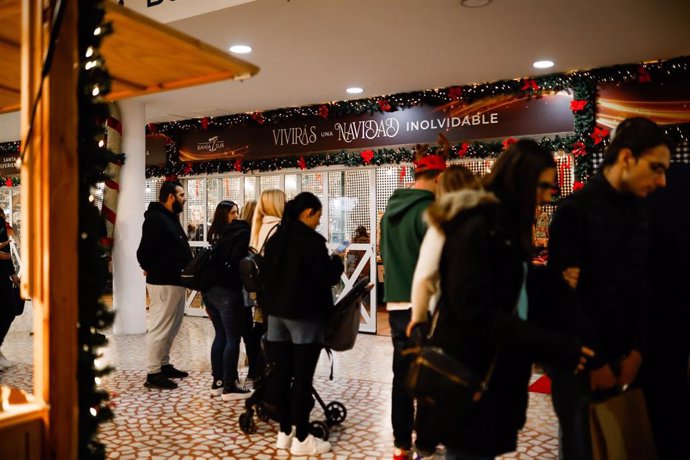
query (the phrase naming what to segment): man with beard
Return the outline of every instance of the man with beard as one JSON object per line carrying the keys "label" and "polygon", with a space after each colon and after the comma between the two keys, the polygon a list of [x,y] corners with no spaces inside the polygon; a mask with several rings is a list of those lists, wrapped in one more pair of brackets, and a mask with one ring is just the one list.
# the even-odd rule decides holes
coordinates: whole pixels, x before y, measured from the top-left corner
{"label": "man with beard", "polygon": [[169,362],[172,343],[180,328],[184,312],[185,289],[182,285],[180,275],[182,270],[192,258],[191,250],[187,241],[187,237],[179,221],[179,216],[186,201],[184,189],[179,182],[166,181],[162,184],[159,195],[159,201],[150,203],[146,212],[142,232],[142,237],[137,253],[137,258],[146,276],[147,290],[150,298],[149,313],[149,325],[147,335],[148,375],[144,385],[149,388],[166,389],[177,389],[177,384],[169,379],[187,377],[188,373],[177,369]]}

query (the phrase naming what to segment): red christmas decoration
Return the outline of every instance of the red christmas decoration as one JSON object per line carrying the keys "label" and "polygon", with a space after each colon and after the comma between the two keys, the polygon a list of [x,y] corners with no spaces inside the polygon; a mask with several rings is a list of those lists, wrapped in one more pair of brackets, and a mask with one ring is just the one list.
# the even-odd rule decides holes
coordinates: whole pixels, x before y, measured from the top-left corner
{"label": "red christmas decoration", "polygon": [[517,139],[511,137],[502,141],[503,149],[506,150],[513,144],[517,142]]}
{"label": "red christmas decoration", "polygon": [[390,103],[386,100],[382,99],[378,100],[377,101],[377,102],[382,112],[389,112],[391,109]]}
{"label": "red christmas decoration", "polygon": [[459,149],[458,152],[458,156],[461,158],[465,156],[468,152],[469,148],[469,144],[467,143],[463,143]]}
{"label": "red christmas decoration", "polygon": [[520,90],[524,91],[529,90],[536,91],[540,89],[535,79],[524,79],[523,81],[523,85]]}
{"label": "red christmas decoration", "polygon": [[594,144],[596,145],[600,143],[609,135],[609,131],[607,129],[603,128],[595,127],[593,133],[590,134],[590,137],[594,140]]}
{"label": "red christmas decoration", "polygon": [[403,182],[404,182],[406,175],[407,170],[406,166],[403,165],[400,170],[400,181]]}
{"label": "red christmas decoration", "polygon": [[203,131],[207,131],[209,122],[209,118],[207,117],[203,117],[201,120],[201,126],[203,130]]}
{"label": "red christmas decoration", "polygon": [[149,133],[151,134],[155,134],[156,132],[156,125],[153,123],[149,123],[146,125]]}
{"label": "red christmas decoration", "polygon": [[300,156],[298,160],[298,164],[299,168],[303,170],[307,168],[306,162],[303,156]]}
{"label": "red christmas decoration", "polygon": [[319,108],[319,116],[325,119],[328,119],[329,111],[329,109],[327,105],[321,105]]}
{"label": "red christmas decoration", "polygon": [[579,181],[575,181],[573,184],[573,190],[574,192],[579,190],[583,188],[585,184]]}
{"label": "red christmas decoration", "polygon": [[586,105],[587,105],[589,101],[585,100],[572,100],[570,104],[570,109],[574,112],[578,112],[584,109]]}
{"label": "red christmas decoration", "polygon": [[13,186],[12,179],[8,177],[5,182],[5,184],[7,187],[11,187]]}
{"label": "red christmas decoration", "polygon": [[252,120],[253,120],[259,124],[259,125],[263,125],[265,122],[265,120],[262,113],[260,112],[256,112],[251,115]]}
{"label": "red christmas decoration", "polygon": [[192,170],[192,165],[190,162],[186,162],[183,171],[184,174],[189,174]]}
{"label": "red christmas decoration", "polygon": [[586,146],[583,141],[579,141],[575,143],[574,142],[573,147],[572,154],[577,157],[579,156],[583,156],[587,154],[586,147]]}
{"label": "red christmas decoration", "polygon": [[241,172],[242,170],[242,160],[241,158],[237,158],[234,164],[234,170],[238,172]]}
{"label": "red christmas decoration", "polygon": [[642,66],[641,65],[638,69],[638,82],[641,83],[649,83],[652,81],[651,76],[648,70]]}
{"label": "red christmas decoration", "polygon": [[461,98],[462,96],[462,91],[463,93],[462,87],[456,86],[455,87],[451,87],[448,92],[448,97],[452,100],[457,100]]}
{"label": "red christmas decoration", "polygon": [[170,174],[166,176],[165,177],[165,181],[169,181],[172,182],[177,181],[177,177],[176,174]]}
{"label": "red christmas decoration", "polygon": [[360,155],[365,164],[369,165],[374,156],[374,151],[372,150],[365,150],[360,153]]}

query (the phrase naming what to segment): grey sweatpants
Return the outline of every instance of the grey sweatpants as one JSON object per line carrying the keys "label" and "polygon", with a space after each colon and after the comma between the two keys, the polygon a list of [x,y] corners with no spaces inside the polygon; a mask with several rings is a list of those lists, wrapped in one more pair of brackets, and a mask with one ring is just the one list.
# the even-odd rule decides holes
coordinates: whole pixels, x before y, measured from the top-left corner
{"label": "grey sweatpants", "polygon": [[147,290],[150,297],[148,330],[146,340],[148,359],[148,373],[152,374],[160,372],[162,366],[170,363],[170,352],[174,339],[179,331],[184,313],[185,295],[185,288],[180,286],[147,284]]}

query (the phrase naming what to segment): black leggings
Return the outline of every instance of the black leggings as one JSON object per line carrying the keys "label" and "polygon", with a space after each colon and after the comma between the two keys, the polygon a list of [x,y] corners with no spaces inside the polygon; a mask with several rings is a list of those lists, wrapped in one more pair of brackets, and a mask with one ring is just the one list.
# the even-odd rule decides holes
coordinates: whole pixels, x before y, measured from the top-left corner
{"label": "black leggings", "polygon": [[297,437],[301,442],[309,435],[309,416],[313,406],[312,387],[315,370],[322,346],[321,344],[311,344],[299,345],[286,342],[273,342],[271,347],[277,388],[279,392],[280,430],[288,435],[291,431],[291,426],[295,424]]}

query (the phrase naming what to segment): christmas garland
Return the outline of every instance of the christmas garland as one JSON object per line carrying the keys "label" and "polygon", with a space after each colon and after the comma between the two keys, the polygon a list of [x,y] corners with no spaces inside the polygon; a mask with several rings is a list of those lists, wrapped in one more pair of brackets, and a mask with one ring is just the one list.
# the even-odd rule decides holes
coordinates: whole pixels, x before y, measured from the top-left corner
{"label": "christmas garland", "polygon": [[[551,150],[565,150],[574,154],[576,187],[580,186],[592,173],[591,154],[602,153],[607,144],[609,132],[596,126],[596,89],[598,84],[613,84],[620,85],[631,82],[646,83],[671,79],[690,78],[690,57],[681,57],[676,59],[647,63],[623,65],[569,73],[454,87],[324,104],[251,113],[246,113],[214,118],[207,117],[166,123],[147,125],[147,134],[160,133],[166,136],[166,165],[162,167],[151,166],[146,169],[146,177],[166,177],[231,172],[269,171],[298,167],[302,169],[333,165],[356,166],[411,162],[413,155],[410,148],[379,148],[374,150],[313,153],[307,156],[288,156],[265,160],[241,161],[179,162],[178,147],[182,135],[185,131],[245,125],[255,123],[260,125],[287,120],[322,118],[327,119],[378,112],[392,112],[426,104],[437,105],[458,101],[469,103],[482,98],[504,95],[525,95],[538,98],[543,92],[572,91],[574,99],[570,105],[574,115],[574,135],[562,138],[542,139],[541,144]],[[509,138],[501,142],[478,142],[457,144],[452,147],[452,157],[484,158],[496,156],[515,140]]]}
{"label": "christmas garland", "polygon": [[105,459],[105,447],[98,439],[98,425],[114,417],[109,402],[109,393],[100,386],[102,377],[112,370],[109,366],[96,365],[101,355],[100,349],[107,344],[107,338],[100,332],[113,323],[113,315],[100,300],[106,288],[107,274],[107,260],[100,242],[105,224],[93,202],[92,188],[107,178],[104,172],[109,161],[114,158],[114,154],[107,149],[104,142],[105,130],[103,123],[108,115],[108,106],[101,97],[110,91],[110,78],[100,51],[101,40],[111,32],[111,24],[103,22],[105,17],[104,0],[79,0],[78,5],[79,10],[78,37],[79,68],[78,95],[78,148],[79,182],[78,198],[79,208],[78,270],[79,306],[78,340],[79,450],[78,459]]}
{"label": "christmas garland", "polygon": [[[13,142],[8,142],[0,143],[0,156],[9,153],[15,153],[19,152],[20,148],[20,141],[15,141]],[[0,176],[0,187],[6,186],[7,187],[11,187],[20,185],[20,180],[19,176],[5,176],[7,177]]]}

